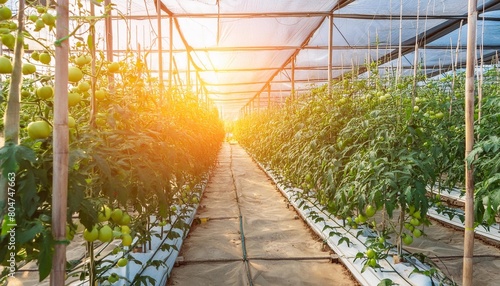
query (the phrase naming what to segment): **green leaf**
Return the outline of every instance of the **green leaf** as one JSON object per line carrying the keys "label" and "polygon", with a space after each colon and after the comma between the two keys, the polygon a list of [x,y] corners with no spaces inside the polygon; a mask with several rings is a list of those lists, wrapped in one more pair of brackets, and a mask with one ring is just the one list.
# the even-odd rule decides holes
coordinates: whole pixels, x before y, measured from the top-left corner
{"label": "green leaf", "polygon": [[44,229],[44,228],[40,221],[36,221],[32,222],[30,227],[24,230],[22,230],[18,231],[16,238],[17,238],[17,242],[22,245],[32,240],[36,237],[37,234],[41,233]]}
{"label": "green leaf", "polygon": [[39,280],[40,282],[46,278],[50,274],[52,266],[52,259],[54,250],[52,246],[52,237],[49,231],[46,230],[43,235],[42,244],[39,257],[38,259],[39,271]]}
{"label": "green leaf", "polygon": [[397,285],[390,279],[386,278],[382,280],[376,285],[379,286],[388,286]]}
{"label": "green leaf", "polygon": [[347,242],[346,243],[348,247],[350,245],[350,241],[348,237],[343,237],[339,239],[339,243],[337,244],[341,245],[343,242]]}
{"label": "green leaf", "polygon": [[7,178],[7,174],[11,172],[16,172],[18,168],[17,160],[16,159],[17,145],[14,144],[10,142],[3,146],[0,150],[0,162],[2,162],[1,166],[2,170],[2,175]]}
{"label": "green leaf", "polygon": [[26,213],[27,216],[30,217],[34,214],[38,207],[39,197],[37,193],[37,187],[34,172],[28,171],[25,176],[20,179],[18,183],[18,193],[20,197],[21,201],[21,208],[22,212]]}
{"label": "green leaf", "polygon": [[82,200],[80,205],[79,214],[79,218],[81,223],[88,229],[92,229],[92,228],[97,221],[98,214],[96,209],[95,209],[93,204],[90,201],[86,200]]}
{"label": "green leaf", "polygon": [[89,34],[87,38],[87,45],[89,49],[90,50],[94,50],[95,48],[93,40],[93,38],[92,34]]}
{"label": "green leaf", "polygon": [[16,156],[20,162],[22,160],[27,161],[31,163],[35,163],[37,158],[35,152],[30,148],[22,145],[18,145],[17,148]]}

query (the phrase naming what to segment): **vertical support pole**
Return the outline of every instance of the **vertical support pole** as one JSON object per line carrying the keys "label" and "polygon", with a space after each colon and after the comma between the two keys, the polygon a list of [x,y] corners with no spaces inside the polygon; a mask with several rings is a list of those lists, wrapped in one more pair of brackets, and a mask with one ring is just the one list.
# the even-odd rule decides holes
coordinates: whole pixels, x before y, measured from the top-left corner
{"label": "vertical support pole", "polygon": [[[95,98],[96,86],[96,81],[95,74],[96,66],[95,45],[90,46],[91,66],[91,98],[90,103],[91,107],[90,116],[90,126],[95,127],[95,117],[97,113],[97,103]],[[109,50],[113,48],[112,41],[108,38],[111,34],[112,36],[111,17],[105,17],[105,27],[106,49],[106,53],[107,61],[110,62],[112,61],[112,51]],[[95,26],[91,24],[89,31],[92,43],[95,43]],[[93,18],[95,15],[95,5],[92,1],[90,4],[90,13]],[[114,78],[110,73],[108,76],[108,84],[111,85]],[[111,0],[105,0],[108,2]]]}
{"label": "vertical support pole", "polygon": [[191,73],[189,57],[189,51],[186,51],[187,55],[186,57],[187,61],[187,67],[186,82],[186,86],[188,93],[191,89],[191,81],[190,76],[191,78]]}
{"label": "vertical support pole", "polygon": [[163,72],[163,64],[162,43],[162,30],[161,23],[162,25],[161,16],[161,8],[160,1],[158,0],[157,3],[157,27],[158,55],[158,71],[159,89],[159,93],[160,103],[164,103],[164,97],[163,93],[164,89]]}
{"label": "vertical support pole", "polygon": [[169,44],[169,86],[169,91],[173,90],[172,89],[173,71],[173,16],[170,16],[169,19],[169,35],[170,39]]}
{"label": "vertical support pole", "polygon": [[196,96],[199,103],[200,98],[199,95],[200,97],[199,81],[199,74],[197,70],[195,73],[195,82]]}
{"label": "vertical support pole", "polygon": [[258,94],[256,100],[257,98],[257,112],[260,112],[261,103],[261,99],[260,96],[261,98],[261,93]]}
{"label": "vertical support pole", "polygon": [[292,100],[296,99],[295,98],[295,55],[294,55],[291,60],[291,92]]}
{"label": "vertical support pole", "polygon": [[[113,42],[112,21],[111,17],[112,11],[111,7],[110,9],[106,11],[107,15],[105,19],[106,49],[106,58],[108,62],[114,61],[113,60]],[[113,85],[114,78],[112,75],[108,75],[108,80],[111,86],[110,89]],[[105,0],[105,5],[107,8],[111,4],[111,0]],[[95,38],[93,42],[95,43]],[[93,57],[93,61],[94,59],[96,57]],[[95,48],[94,46],[94,50],[95,52]],[[94,4],[91,5],[94,6]]]}
{"label": "vertical support pole", "polygon": [[332,75],[332,55],[333,35],[333,15],[329,15],[329,25],[328,44],[328,91],[329,95],[331,93]]}
{"label": "vertical support pole", "polygon": [[270,82],[267,87],[268,91],[268,95],[267,108],[270,109],[271,101],[271,89]]}
{"label": "vertical support pole", "polygon": [[401,0],[400,3],[400,17],[399,36],[398,55],[397,67],[396,82],[396,86],[400,81],[401,75],[402,77],[402,40],[403,20],[403,1]]}
{"label": "vertical support pole", "polygon": [[69,40],[67,39],[69,32],[69,7],[68,0],[62,0],[57,3],[57,19],[56,38],[62,41],[55,45],[55,58],[56,60],[55,75],[54,122],[53,141],[53,184],[52,207],[52,233],[56,242],[52,262],[52,267],[50,279],[50,285],[56,286],[65,284],[66,267],[66,231],[68,178],[69,150],[68,109],[68,70],[69,48]]}
{"label": "vertical support pole", "polygon": [[[465,157],[469,155],[473,147],[474,141],[474,71],[476,63],[476,44],[477,10],[477,0],[469,0],[468,5],[468,18],[467,41],[466,73],[465,94]],[[466,189],[465,200],[465,220],[464,243],[463,278],[463,286],[473,286],[473,258],[474,236],[474,189],[473,166],[465,165],[465,185]]]}

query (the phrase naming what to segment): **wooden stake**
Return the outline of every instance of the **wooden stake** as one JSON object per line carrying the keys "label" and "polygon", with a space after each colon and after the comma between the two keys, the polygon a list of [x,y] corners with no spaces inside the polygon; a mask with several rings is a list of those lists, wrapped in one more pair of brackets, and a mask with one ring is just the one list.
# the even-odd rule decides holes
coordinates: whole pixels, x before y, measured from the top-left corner
{"label": "wooden stake", "polygon": [[416,89],[417,83],[418,62],[419,42],[418,34],[419,32],[419,18],[420,4],[420,0],[418,2],[416,28],[415,42],[414,55],[413,70],[413,74],[414,80],[413,78],[412,92],[412,96],[411,100],[412,102],[412,106],[415,106]]}
{"label": "wooden stake", "polygon": [[[465,95],[465,158],[469,155],[473,147],[474,141],[474,71],[476,63],[476,38],[477,16],[477,0],[469,0],[468,5],[468,12],[467,51],[466,72]],[[463,278],[463,286],[473,286],[473,258],[474,236],[474,189],[473,166],[465,165],[465,185],[466,189],[465,200],[465,220],[464,243]]]}
{"label": "wooden stake", "polygon": [[[95,120],[97,112],[97,108],[95,95],[96,87],[96,80],[95,76],[96,66],[95,45],[90,45],[90,55],[92,59],[91,64],[91,93],[92,91],[91,99],[90,126],[95,128]],[[89,31],[92,43],[96,44],[95,43],[95,26],[91,24]],[[106,37],[106,47],[109,48],[108,43],[107,33],[108,29],[108,20],[110,20],[110,17],[106,17],[105,21]],[[92,17],[95,16],[95,4],[92,2],[90,2],[90,13]],[[109,53],[108,50],[105,52]],[[108,80],[110,77],[108,75]]]}
{"label": "wooden stake", "polygon": [[329,25],[328,44],[328,93],[330,96],[331,91],[332,71],[332,55],[333,35],[333,15],[329,15],[328,17],[329,21]]}
{"label": "wooden stake", "polygon": [[68,173],[68,166],[69,162],[68,157],[69,141],[68,118],[68,68],[69,46],[68,36],[69,34],[69,13],[68,0],[62,0],[57,2],[57,18],[56,37],[58,41],[55,46],[55,57],[56,61],[55,72],[54,122],[53,143],[53,182],[52,205],[52,231],[55,242],[50,281],[50,285],[54,286],[65,285],[66,263],[66,229],[67,207]]}
{"label": "wooden stake", "polygon": [[268,95],[267,100],[268,98],[267,102],[267,106],[268,110],[270,108],[271,100],[271,88],[269,83],[268,86]]}
{"label": "wooden stake", "polygon": [[[163,73],[163,69],[162,36],[162,31],[161,22],[162,24],[161,15],[161,8],[160,1],[158,0],[157,3],[157,25],[158,33],[157,31],[158,51],[158,69],[159,89],[160,103],[163,103],[164,98],[163,93],[164,88]],[[169,81],[169,88],[171,88],[171,83],[172,63],[170,58]],[[172,21],[170,21],[169,26],[170,31],[173,31],[172,30]],[[170,32],[170,37],[172,37],[172,33]],[[171,55],[171,50],[170,53]]]}
{"label": "wooden stake", "polygon": [[[24,21],[24,1],[19,1],[18,20],[18,24],[16,41],[14,49],[14,55],[13,70],[11,74],[11,78],[8,101],[5,113],[4,130],[4,134],[5,144],[11,143],[17,145],[19,144],[19,137],[20,115],[21,106],[20,104],[22,80],[22,60],[24,49],[23,41]],[[3,222],[4,215],[7,210],[8,192],[8,183],[7,178],[2,176],[2,172],[13,172],[16,170],[4,170],[0,169],[0,196],[0,223]]]}
{"label": "wooden stake", "polygon": [[173,16],[170,16],[169,21],[169,35],[170,39],[169,44],[169,69],[169,90],[173,89],[172,88],[173,67],[173,24],[174,26],[173,20]]}
{"label": "wooden stake", "polygon": [[295,57],[294,55],[291,59],[291,95],[293,101],[296,98],[295,93]]}
{"label": "wooden stake", "polygon": [[[105,18],[105,22],[106,54],[106,58],[108,62],[112,62],[114,60],[113,55],[113,43],[112,14],[112,10],[113,9],[109,8],[109,10],[106,10],[107,15],[109,15]],[[111,93],[112,91],[113,93],[114,85],[114,77],[112,74],[108,75],[108,82],[109,86],[108,87]],[[104,2],[106,7],[110,7],[111,0],[105,0]],[[95,45],[93,48],[93,59],[95,59]],[[94,69],[93,71],[93,75],[95,74],[95,70]],[[93,67],[95,69],[95,63]],[[95,44],[95,40],[94,38],[94,42]]]}

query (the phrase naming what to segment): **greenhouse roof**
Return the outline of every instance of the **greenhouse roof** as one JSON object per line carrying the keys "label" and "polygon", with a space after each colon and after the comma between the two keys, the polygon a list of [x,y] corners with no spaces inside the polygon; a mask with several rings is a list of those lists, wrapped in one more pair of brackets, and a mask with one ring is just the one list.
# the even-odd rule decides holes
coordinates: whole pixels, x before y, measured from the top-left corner
{"label": "greenhouse roof", "polygon": [[[170,66],[170,43],[172,51],[172,76],[177,84],[196,84],[223,112],[226,117],[235,118],[244,106],[260,96],[261,100],[254,104],[253,108],[281,102],[294,91],[298,94],[355,70],[361,73],[367,71],[364,67],[367,62],[380,61],[380,72],[399,72],[399,74],[413,74],[414,62],[425,74],[434,75],[454,68],[461,68],[465,63],[468,0],[319,0],[314,1],[294,0],[267,1],[262,0],[161,0],[162,15],[158,17],[154,1],[135,2],[131,1],[120,1],[117,8],[123,15],[113,17],[116,22],[128,20],[127,42],[118,33],[119,24],[114,24],[114,46],[115,50],[140,49],[150,52],[148,61],[150,69],[158,71],[157,18],[161,18],[163,70],[167,79]],[[479,0],[478,6],[477,58],[486,63],[496,60],[500,42],[500,0]],[[172,37],[169,31],[172,20]],[[331,66],[328,64],[331,49]],[[124,41],[129,46],[123,47]]]}

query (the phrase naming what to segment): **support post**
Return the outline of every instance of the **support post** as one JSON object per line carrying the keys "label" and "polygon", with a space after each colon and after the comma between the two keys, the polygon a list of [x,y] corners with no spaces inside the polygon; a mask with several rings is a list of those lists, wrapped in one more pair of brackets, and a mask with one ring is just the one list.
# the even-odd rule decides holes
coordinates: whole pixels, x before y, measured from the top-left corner
{"label": "support post", "polygon": [[159,0],[156,9],[157,7],[157,27],[158,55],[158,71],[159,89],[159,93],[160,103],[163,103],[164,99],[164,91],[163,70],[163,64],[162,43],[162,29],[161,25],[162,21],[161,14],[161,7],[160,2]]}
{"label": "support post", "polygon": [[173,16],[170,16],[169,19],[169,34],[170,38],[169,43],[169,85],[169,90],[172,90],[173,70]]}
{"label": "support post", "polygon": [[[477,16],[477,0],[469,0],[468,5],[468,18],[467,41],[466,75],[465,92],[465,157],[469,155],[473,147],[474,141],[474,71],[476,63],[476,38]],[[473,286],[473,258],[474,236],[474,189],[473,166],[465,165],[465,185],[466,189],[465,200],[465,222],[464,241],[463,282],[464,286]]]}
{"label": "support post", "polygon": [[187,67],[186,82],[186,86],[188,93],[191,89],[191,78],[190,80],[191,71],[189,57],[189,53],[187,50],[187,58],[186,56],[187,62]]}
{"label": "support post", "polygon": [[68,71],[69,49],[69,40],[67,39],[69,32],[69,5],[68,0],[62,0],[57,2],[57,19],[56,38],[61,40],[60,44],[55,45],[55,57],[56,61],[55,72],[54,120],[53,143],[53,184],[52,207],[52,233],[55,241],[50,280],[50,285],[57,286],[65,284],[66,266],[66,229],[68,188],[69,140],[68,117]]}
{"label": "support post", "polygon": [[328,91],[329,95],[331,93],[332,75],[332,55],[333,35],[333,15],[328,15],[329,21],[329,25],[328,44]]}
{"label": "support post", "polygon": [[292,100],[296,99],[295,98],[295,54],[291,59],[291,92]]}
{"label": "support post", "polygon": [[267,87],[268,87],[268,95],[267,108],[270,109],[271,101],[270,103],[271,99],[271,89],[270,82]]}

